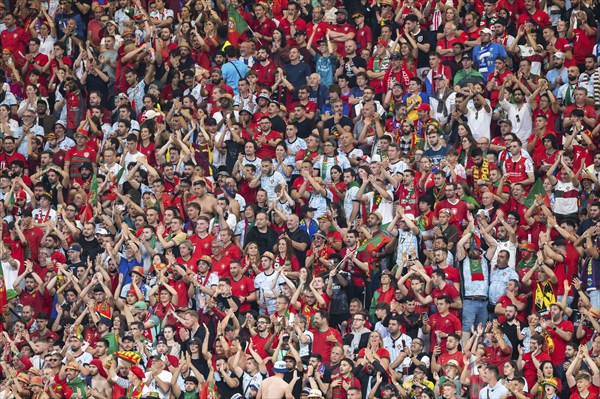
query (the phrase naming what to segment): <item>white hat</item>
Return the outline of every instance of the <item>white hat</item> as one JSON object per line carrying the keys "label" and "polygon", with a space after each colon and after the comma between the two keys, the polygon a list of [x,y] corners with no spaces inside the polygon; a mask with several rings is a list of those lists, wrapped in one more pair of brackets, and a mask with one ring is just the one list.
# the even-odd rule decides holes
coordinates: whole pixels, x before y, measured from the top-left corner
{"label": "white hat", "polygon": [[491,35],[494,33],[488,28],[484,28],[480,30],[480,35],[483,34],[487,34]]}
{"label": "white hat", "polygon": [[288,368],[286,366],[286,362],[284,361],[276,361],[272,370],[276,373],[284,373],[288,372]]}
{"label": "white hat", "polygon": [[155,118],[160,115],[159,113],[151,109],[152,110],[147,110],[144,114],[145,119],[148,120]]}

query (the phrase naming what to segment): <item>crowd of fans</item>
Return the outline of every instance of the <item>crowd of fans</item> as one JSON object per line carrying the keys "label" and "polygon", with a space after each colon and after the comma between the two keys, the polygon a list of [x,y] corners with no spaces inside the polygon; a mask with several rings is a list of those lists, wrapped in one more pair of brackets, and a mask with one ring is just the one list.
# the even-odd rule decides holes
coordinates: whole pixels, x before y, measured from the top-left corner
{"label": "crowd of fans", "polygon": [[6,0],[0,3],[0,303],[3,307],[0,340],[0,399],[209,399],[319,399],[598,399],[600,387],[600,203],[595,194],[600,188],[600,122],[599,33],[600,3],[594,0],[374,0],[272,0],[264,1],[177,0]]}

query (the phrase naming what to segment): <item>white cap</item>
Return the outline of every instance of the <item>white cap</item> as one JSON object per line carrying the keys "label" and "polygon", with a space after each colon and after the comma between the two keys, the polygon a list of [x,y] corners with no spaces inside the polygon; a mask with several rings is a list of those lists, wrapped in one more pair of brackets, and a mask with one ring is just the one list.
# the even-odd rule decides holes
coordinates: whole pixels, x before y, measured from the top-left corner
{"label": "white cap", "polygon": [[147,110],[144,114],[145,119],[148,120],[155,118],[160,115],[159,113],[151,109],[152,110]]}

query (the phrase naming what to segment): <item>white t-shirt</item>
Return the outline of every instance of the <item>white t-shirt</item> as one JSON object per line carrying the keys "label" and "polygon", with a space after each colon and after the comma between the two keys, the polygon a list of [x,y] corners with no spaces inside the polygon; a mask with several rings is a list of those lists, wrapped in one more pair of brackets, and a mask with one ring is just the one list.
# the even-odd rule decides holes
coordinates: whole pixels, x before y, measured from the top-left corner
{"label": "white t-shirt", "polygon": [[468,107],[466,116],[468,125],[471,130],[473,137],[477,140],[483,137],[489,140],[491,134],[490,129],[492,117],[491,108],[489,113],[485,111],[485,107],[483,107],[478,111]]}

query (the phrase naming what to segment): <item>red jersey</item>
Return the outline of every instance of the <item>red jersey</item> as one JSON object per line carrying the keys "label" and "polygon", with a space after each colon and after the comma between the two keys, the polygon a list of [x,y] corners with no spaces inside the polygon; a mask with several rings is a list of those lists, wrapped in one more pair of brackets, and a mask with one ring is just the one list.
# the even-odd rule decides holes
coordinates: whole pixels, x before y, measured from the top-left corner
{"label": "red jersey", "polygon": [[446,344],[447,337],[437,339],[438,334],[435,333],[438,331],[445,334],[454,334],[458,331],[462,331],[462,325],[460,319],[450,313],[445,316],[441,316],[438,312],[430,317],[431,335],[431,347],[440,346],[441,352],[443,353],[447,353]]}
{"label": "red jersey", "polygon": [[272,37],[273,33],[277,26],[273,20],[269,18],[264,18],[266,19],[262,22],[255,20],[251,24],[253,31],[267,37]]}
{"label": "red jersey", "polygon": [[535,21],[538,26],[542,28],[546,26],[551,25],[551,21],[547,13],[541,10],[537,10],[532,14],[526,11],[519,16],[517,22],[517,28],[524,24],[528,21],[531,20]]}
{"label": "red jersey", "polygon": [[[279,21],[279,25],[278,27],[284,30],[286,36],[291,36],[291,27],[293,26],[295,29],[295,31],[302,30],[306,31],[306,22],[300,18],[298,18],[292,22],[289,21],[288,18],[284,18]],[[298,44],[292,38],[288,39],[288,43],[292,46]]]}
{"label": "red jersey", "polygon": [[29,33],[23,29],[19,27],[15,27],[15,29],[9,31],[8,28],[0,33],[0,39],[3,49],[10,51],[14,58],[18,66],[22,66],[24,63],[24,56],[26,52],[26,48],[30,37]]}
{"label": "red jersey", "polygon": [[212,257],[213,263],[211,271],[215,272],[218,274],[219,278],[224,277],[231,278],[229,264],[230,266],[231,259],[228,258],[224,256],[219,260],[215,259],[217,258]]}
{"label": "red jersey", "polygon": [[[356,33],[355,27],[349,24],[350,23],[346,23],[342,25],[335,24],[330,26],[330,30],[335,32],[344,34],[345,35],[349,33]],[[340,42],[336,42],[336,53],[342,57],[346,57],[345,44],[345,40]]]}
{"label": "red jersey", "polygon": [[251,69],[256,72],[258,76],[257,83],[267,86],[271,87],[275,82],[275,72],[277,68],[273,62],[269,61],[267,65],[263,66],[260,62],[254,64]]}
{"label": "red jersey", "polygon": [[[553,364],[562,364],[565,360],[565,353],[567,341],[562,338],[552,329],[548,328],[546,331],[552,339],[554,344],[554,350],[551,356]],[[573,323],[567,320],[560,320],[562,321],[555,326],[563,331],[574,333],[574,328]]]}
{"label": "red jersey", "polygon": [[459,200],[453,205],[447,198],[437,203],[435,207],[435,216],[438,217],[440,210],[445,209],[450,209],[453,215],[450,220],[450,223],[454,224],[460,230],[462,225],[466,225],[467,221],[467,216],[469,212],[467,205],[463,200]]}
{"label": "red jersey", "polygon": [[233,260],[234,259],[241,259],[242,257],[242,253],[239,247],[233,243],[230,243],[228,246],[223,249],[223,256]]}
{"label": "red jersey", "polygon": [[87,146],[80,150],[76,145],[67,151],[65,158],[65,162],[70,162],[69,171],[69,175],[72,179],[74,178],[78,178],[81,176],[79,168],[84,162],[95,162],[96,157],[96,153],[91,147]]}
{"label": "red jersey", "polygon": [[576,386],[574,386],[571,390],[571,395],[568,399],[596,399],[599,397],[600,393],[600,388],[595,386],[591,383],[588,388],[589,394],[585,397],[581,395]]}
{"label": "red jersey", "polygon": [[40,228],[36,226],[32,226],[31,228],[23,230],[23,234],[27,240],[27,248],[28,246],[30,256],[27,258],[32,260],[34,263],[38,263],[38,258],[39,248],[41,247],[41,243],[44,236],[44,231]]}
{"label": "red jersey", "polygon": [[[330,327],[328,331],[322,332],[316,329],[309,330],[313,333],[312,353],[320,353],[324,362],[329,361],[332,348],[337,345],[342,345],[342,340],[341,333],[336,329]],[[339,342],[330,342],[326,337],[331,337],[335,338]]]}
{"label": "red jersey", "polygon": [[591,35],[588,35],[585,30],[579,29],[574,29],[573,31],[575,36],[572,41],[573,43],[573,58],[576,64],[585,64],[585,57],[590,54],[592,54],[595,43],[596,34],[597,30],[592,27],[590,28],[595,32]]}
{"label": "red jersey", "polygon": [[[275,147],[270,145],[266,142],[260,146],[256,152],[256,156],[261,159],[268,157],[275,159]],[[253,135],[253,140],[258,140],[258,138],[263,137],[268,141],[274,140],[278,140],[282,139],[282,134],[278,132],[271,130],[266,136],[260,131]]]}
{"label": "red jersey", "polygon": [[360,51],[362,49],[368,48],[368,44],[373,42],[372,37],[372,31],[370,27],[366,26],[363,27],[356,30],[355,40],[357,44],[357,51]]}
{"label": "red jersey", "polygon": [[314,48],[317,46],[317,42],[322,39],[325,38],[327,30],[330,29],[328,24],[322,21],[315,25],[311,22],[306,25],[307,38],[310,38],[314,29],[316,29],[315,35],[313,39],[312,48]]}
{"label": "red jersey", "polygon": [[[230,278],[232,289],[232,295],[238,298],[246,297],[255,291],[254,280],[244,275],[237,281],[233,278],[234,277]],[[251,306],[250,303],[246,302],[241,303],[238,311],[242,314],[250,310]]]}

